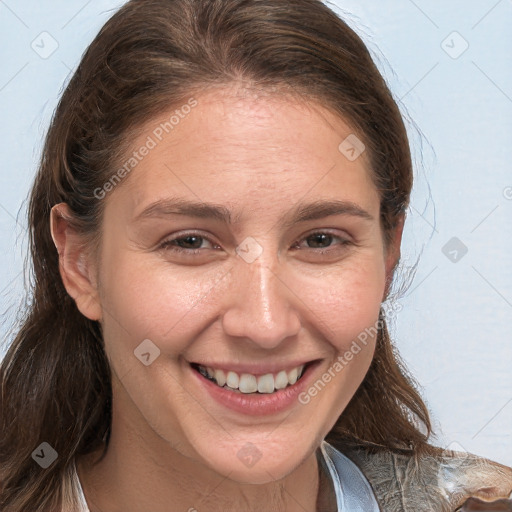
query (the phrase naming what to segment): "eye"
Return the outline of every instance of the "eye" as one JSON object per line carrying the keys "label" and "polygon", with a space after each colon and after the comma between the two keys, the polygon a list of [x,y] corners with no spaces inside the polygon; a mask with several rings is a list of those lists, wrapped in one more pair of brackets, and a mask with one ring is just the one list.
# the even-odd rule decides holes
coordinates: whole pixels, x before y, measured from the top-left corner
{"label": "eye", "polygon": [[[328,231],[317,231],[310,234],[301,240],[313,244],[313,247],[306,247],[312,249],[322,254],[325,253],[330,252],[334,249],[331,249],[332,245],[329,243],[336,239],[340,241],[340,243],[336,245],[343,246],[350,245],[353,243],[347,239],[340,236],[334,234]],[[295,244],[293,248],[299,247],[299,244]]]}
{"label": "eye", "polygon": [[[214,244],[206,237],[197,233],[189,233],[173,239],[168,239],[161,243],[159,247],[160,249],[164,249],[179,253],[186,253],[189,255],[196,255],[203,251],[197,248],[201,246],[201,241],[206,240],[208,241],[217,247],[219,247],[218,245]],[[194,247],[187,247],[187,245],[193,245]],[[186,247],[182,247],[183,244]]]}

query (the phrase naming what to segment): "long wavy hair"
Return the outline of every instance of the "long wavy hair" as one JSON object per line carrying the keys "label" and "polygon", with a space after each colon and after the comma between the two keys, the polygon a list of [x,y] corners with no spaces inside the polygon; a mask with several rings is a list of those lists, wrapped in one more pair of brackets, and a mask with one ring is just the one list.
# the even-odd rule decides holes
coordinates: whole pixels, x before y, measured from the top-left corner
{"label": "long wavy hair", "polygon": [[[50,210],[56,203],[67,202],[73,215],[73,225],[93,243],[101,235],[103,201],[97,200],[97,190],[113,176],[138,128],[171,107],[182,105],[193,94],[242,81],[251,87],[298,96],[323,105],[346,120],[364,142],[371,162],[369,171],[380,194],[380,218],[386,246],[409,203],[413,174],[408,138],[400,111],[361,38],[321,0],[130,0],[115,13],[88,47],[61,97],[47,134],[39,168],[30,193],[28,211],[30,252],[33,269],[27,310],[16,336],[0,366],[0,509],[4,512],[55,512],[67,498],[74,459],[108,445],[112,405],[111,375],[100,324],[83,316],[65,289],[59,271],[59,257],[50,232]],[[391,342],[382,310],[374,358],[364,380],[326,439],[335,446],[357,445],[418,454],[430,450],[431,425],[428,410]],[[59,456],[49,468],[42,471],[30,455],[44,441],[53,447]]]}

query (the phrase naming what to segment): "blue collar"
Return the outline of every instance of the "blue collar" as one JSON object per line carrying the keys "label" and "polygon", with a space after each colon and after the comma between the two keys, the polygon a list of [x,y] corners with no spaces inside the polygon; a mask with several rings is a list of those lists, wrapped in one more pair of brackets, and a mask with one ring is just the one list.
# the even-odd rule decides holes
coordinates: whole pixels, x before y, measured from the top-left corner
{"label": "blue collar", "polygon": [[326,441],[322,441],[320,450],[331,477],[335,492],[338,512],[381,512],[373,490],[369,482],[357,465]]}

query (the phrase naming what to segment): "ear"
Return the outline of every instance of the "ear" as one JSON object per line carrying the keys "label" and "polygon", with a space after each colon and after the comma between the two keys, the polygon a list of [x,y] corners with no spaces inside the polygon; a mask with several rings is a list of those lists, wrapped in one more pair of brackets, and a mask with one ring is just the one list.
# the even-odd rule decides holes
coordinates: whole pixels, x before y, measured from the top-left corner
{"label": "ear", "polygon": [[398,218],[397,222],[393,230],[391,240],[389,245],[387,248],[385,256],[386,283],[383,298],[382,300],[385,301],[388,295],[391,285],[395,268],[399,261],[401,253],[400,249],[405,219],[405,213],[402,213]]}
{"label": "ear", "polygon": [[52,208],[50,216],[50,223],[51,235],[59,255],[59,269],[62,280],[67,292],[74,300],[79,310],[83,315],[91,320],[101,320],[102,314],[95,276],[95,268],[87,250],[83,235],[79,234],[71,225],[72,214],[67,203],[59,203]]}

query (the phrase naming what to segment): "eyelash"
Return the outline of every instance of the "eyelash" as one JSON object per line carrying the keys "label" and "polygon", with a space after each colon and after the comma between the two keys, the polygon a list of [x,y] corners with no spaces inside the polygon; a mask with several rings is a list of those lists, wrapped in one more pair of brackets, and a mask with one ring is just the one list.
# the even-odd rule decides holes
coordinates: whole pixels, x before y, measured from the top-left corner
{"label": "eyelash", "polygon": [[[217,245],[207,237],[199,233],[191,232],[182,235],[176,238],[166,240],[160,244],[159,249],[169,250],[178,253],[185,253],[189,256],[195,256],[204,251],[204,249],[186,249],[173,244],[179,241],[184,240],[190,237],[195,237],[209,241],[213,245]],[[309,234],[300,241],[305,240],[315,235],[322,234],[330,236],[341,241],[339,245],[344,246],[354,245],[354,243],[338,235],[336,235],[326,230],[319,230],[321,231],[316,231]],[[311,248],[314,251],[321,254],[326,254],[334,250],[330,248],[319,249]]]}

